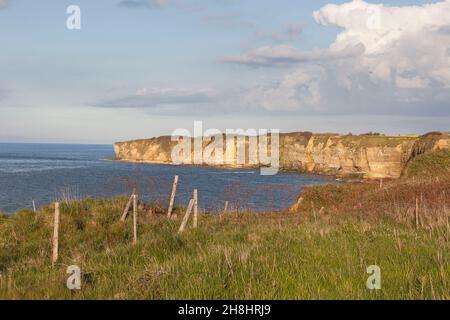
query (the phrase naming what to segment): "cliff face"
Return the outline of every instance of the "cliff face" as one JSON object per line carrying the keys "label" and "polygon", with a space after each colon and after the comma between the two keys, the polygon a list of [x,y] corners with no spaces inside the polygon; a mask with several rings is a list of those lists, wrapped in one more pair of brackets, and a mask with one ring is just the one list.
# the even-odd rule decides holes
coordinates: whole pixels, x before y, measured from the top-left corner
{"label": "cliff face", "polygon": [[[378,135],[347,136],[328,134],[292,133],[288,134],[281,134],[279,140],[279,165],[281,170],[294,170],[311,173],[330,174],[346,177],[351,175],[370,179],[383,178],[398,178],[409,160],[419,154],[436,149],[450,149],[450,138],[448,134],[434,133],[419,137],[410,137],[406,136],[390,137]],[[157,138],[115,143],[114,147],[117,160],[128,161],[137,161],[155,163],[172,163],[172,150],[180,144],[167,136]],[[251,163],[248,148],[250,139],[246,138],[241,140],[235,138],[233,144],[224,144],[223,149],[224,153],[231,155],[231,161],[223,165],[229,167],[254,167],[255,163]],[[238,164],[237,157],[237,150],[241,147],[246,147],[244,164]],[[193,140],[191,140],[192,148],[189,156],[184,163],[190,164],[194,163]],[[202,146],[203,153],[207,150],[212,141],[203,141]],[[218,161],[207,163],[210,165],[223,166],[222,162]]]}

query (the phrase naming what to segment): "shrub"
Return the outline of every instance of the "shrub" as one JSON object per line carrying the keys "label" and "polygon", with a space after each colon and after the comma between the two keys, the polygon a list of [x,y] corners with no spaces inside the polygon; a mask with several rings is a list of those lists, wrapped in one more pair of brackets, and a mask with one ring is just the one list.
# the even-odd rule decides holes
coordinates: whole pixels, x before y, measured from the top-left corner
{"label": "shrub", "polygon": [[449,175],[450,165],[450,150],[442,150],[438,151],[435,151],[422,154],[416,157],[409,162],[405,170],[405,174],[409,177],[426,176],[430,176],[434,177],[439,176],[446,177]]}

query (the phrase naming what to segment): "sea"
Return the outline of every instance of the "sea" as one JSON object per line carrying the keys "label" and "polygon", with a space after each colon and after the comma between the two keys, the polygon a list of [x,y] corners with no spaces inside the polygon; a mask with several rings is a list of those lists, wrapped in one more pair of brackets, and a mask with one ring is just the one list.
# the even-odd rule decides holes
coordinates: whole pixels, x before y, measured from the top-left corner
{"label": "sea", "polygon": [[231,208],[250,209],[257,211],[281,210],[291,206],[305,187],[310,185],[334,183],[334,178],[316,175],[282,172],[272,176],[263,176],[258,169],[222,169],[207,167],[116,162],[109,160],[115,158],[112,145],[39,144],[0,143],[0,212],[10,214],[22,209],[31,209],[33,200],[37,207],[56,201],[73,200],[89,197],[96,198],[109,198],[121,195],[129,195],[136,187],[139,198],[148,201],[157,201],[163,206],[168,204],[175,174],[180,176],[174,205],[186,206],[191,198],[194,189],[198,189],[199,208],[208,211],[220,211],[226,200]]}

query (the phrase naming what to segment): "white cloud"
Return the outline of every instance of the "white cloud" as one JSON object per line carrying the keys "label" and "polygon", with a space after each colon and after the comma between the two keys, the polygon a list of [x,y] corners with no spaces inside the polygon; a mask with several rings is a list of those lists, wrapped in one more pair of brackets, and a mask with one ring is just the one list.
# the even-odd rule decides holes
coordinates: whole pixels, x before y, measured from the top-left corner
{"label": "white cloud", "polygon": [[209,15],[202,17],[202,22],[206,24],[210,27],[221,29],[227,29],[225,30],[233,29],[252,28],[254,27],[253,23],[244,20],[237,14],[231,13],[226,14],[215,14]]}
{"label": "white cloud", "polygon": [[[243,100],[249,105],[249,97],[254,97],[254,103],[259,103],[266,109],[274,110],[277,104],[280,110],[287,108],[305,109],[305,105],[317,104],[316,109],[343,109],[349,112],[368,111],[370,106],[381,112],[380,104],[385,105],[384,112],[394,112],[395,107],[399,113],[420,112],[419,107],[431,113],[445,110],[450,92],[450,6],[450,0],[418,6],[393,7],[356,0],[339,5],[333,4],[327,5],[312,14],[316,22],[326,27],[337,27],[342,28],[335,40],[326,48],[302,50],[289,45],[268,46],[253,50],[239,56],[227,57],[222,61],[229,63],[260,67],[284,67],[288,74],[270,87],[266,85],[250,88],[249,93]],[[290,76],[299,80],[298,84],[290,85]],[[300,76],[306,69],[308,73],[307,79]]]}
{"label": "white cloud", "polygon": [[163,106],[184,106],[188,105],[209,103],[213,101],[215,93],[208,89],[200,89],[196,90],[192,89],[166,88],[141,88],[136,91],[134,95],[129,95],[121,97],[108,99],[93,104],[97,106],[107,108],[147,108],[154,109]]}
{"label": "white cloud", "polygon": [[400,77],[402,76],[397,75],[396,79],[396,83],[397,87],[402,88],[407,88],[416,89],[425,88],[429,86],[430,82],[428,79],[423,79],[419,77],[406,78]]}
{"label": "white cloud", "polygon": [[167,6],[171,3],[171,0],[123,0],[118,3],[118,6],[128,8],[163,8]]}
{"label": "white cloud", "polygon": [[314,109],[321,103],[320,82],[325,75],[324,69],[317,67],[313,68],[300,68],[286,75],[281,81],[274,84],[260,85],[252,88],[242,96],[242,104],[248,108],[260,107],[267,111],[290,111]]}
{"label": "white cloud", "polygon": [[268,39],[274,42],[281,43],[292,42],[300,39],[301,35],[303,31],[303,27],[299,24],[291,23],[286,25],[282,28],[278,30],[267,32],[261,32],[257,33],[257,37],[261,39]]}
{"label": "white cloud", "polygon": [[417,79],[421,79],[422,87],[436,81],[441,85],[450,87],[450,79],[445,76],[450,69],[450,57],[447,52],[450,48],[450,35],[440,31],[450,26],[450,0],[419,6],[389,7],[379,4],[371,4],[360,0],[339,5],[328,5],[313,13],[316,21],[325,26],[336,26],[344,29],[331,45],[329,50],[338,51],[357,44],[361,44],[365,47],[364,54],[356,61],[355,72],[365,72],[371,75],[371,79],[389,81],[400,78],[406,81],[395,81],[403,86],[411,82],[411,88],[417,88]]}
{"label": "white cloud", "polygon": [[323,49],[301,50],[288,45],[281,45],[270,47],[263,47],[249,52],[241,56],[225,57],[222,62],[257,66],[283,66],[295,63],[307,62],[328,61],[332,60],[345,59],[358,56],[363,53],[364,47],[360,44],[356,44],[340,50]]}
{"label": "white cloud", "polygon": [[137,96],[146,96],[148,92],[147,88],[141,88],[137,90],[136,93]]}

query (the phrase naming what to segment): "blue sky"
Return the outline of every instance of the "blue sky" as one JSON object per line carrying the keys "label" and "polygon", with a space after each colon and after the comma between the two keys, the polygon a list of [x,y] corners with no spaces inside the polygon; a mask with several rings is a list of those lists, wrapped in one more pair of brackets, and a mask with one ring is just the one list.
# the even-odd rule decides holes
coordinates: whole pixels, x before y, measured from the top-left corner
{"label": "blue sky", "polygon": [[[448,67],[450,22],[448,1],[357,1],[357,6],[348,6],[351,1],[237,0],[151,0],[145,1],[95,0],[41,0],[0,0],[0,141],[107,143],[119,140],[169,134],[176,128],[191,128],[194,120],[204,120],[205,127],[230,128],[278,128],[284,131],[313,131],[354,132],[383,131],[392,134],[450,129],[450,71]],[[73,3],[81,8],[82,30],[67,30],[66,25],[66,8]],[[417,49],[410,44],[425,38],[438,44]],[[374,18],[381,17],[375,30],[357,25],[362,20],[372,22]],[[406,20],[409,14],[420,15],[414,22]],[[443,6],[431,8],[422,4]],[[339,5],[323,9],[328,4]]]}

